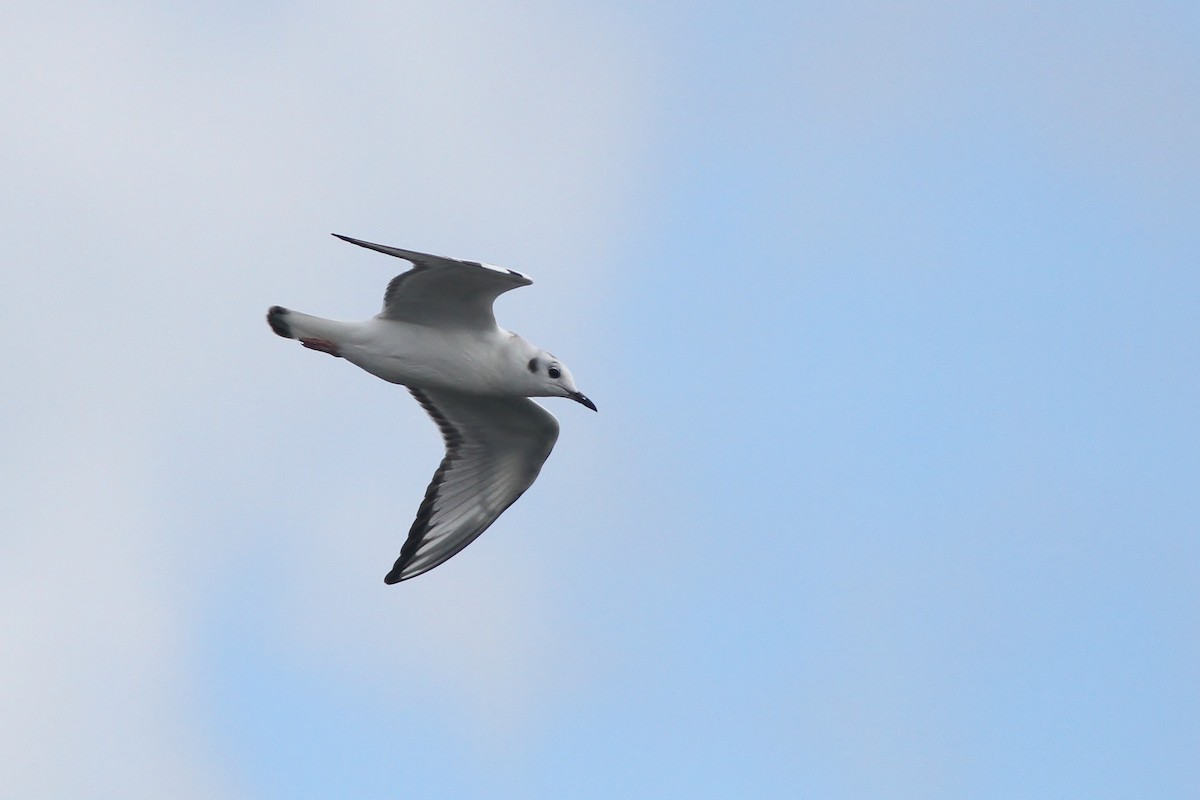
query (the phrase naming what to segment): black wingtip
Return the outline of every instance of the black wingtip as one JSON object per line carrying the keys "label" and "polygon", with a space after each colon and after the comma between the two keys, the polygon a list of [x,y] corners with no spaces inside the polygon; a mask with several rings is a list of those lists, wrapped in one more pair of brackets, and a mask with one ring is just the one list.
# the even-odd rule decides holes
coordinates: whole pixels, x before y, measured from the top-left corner
{"label": "black wingtip", "polygon": [[330,234],[342,241],[367,249],[402,258],[399,254],[392,252],[392,248],[382,245],[373,243],[336,233]]}
{"label": "black wingtip", "polygon": [[289,325],[286,319],[289,313],[288,309],[280,306],[272,306],[267,313],[267,321],[274,333],[285,338],[294,338]]}
{"label": "black wingtip", "polygon": [[386,585],[393,585],[401,581],[402,578],[398,570],[394,569],[385,576],[384,581]]}

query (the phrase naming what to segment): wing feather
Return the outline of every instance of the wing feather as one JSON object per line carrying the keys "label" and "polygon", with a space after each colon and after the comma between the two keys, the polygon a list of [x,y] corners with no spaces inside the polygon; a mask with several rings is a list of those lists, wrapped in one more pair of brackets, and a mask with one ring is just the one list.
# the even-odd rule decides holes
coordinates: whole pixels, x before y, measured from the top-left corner
{"label": "wing feather", "polygon": [[463,549],[486,529],[532,485],[556,441],[559,428],[556,418],[529,398],[473,395],[448,391],[410,388],[413,395],[439,427],[446,445],[446,453],[432,479],[397,561],[384,580],[390,584],[408,579],[436,567]]}
{"label": "wing feather", "polygon": [[478,262],[461,260],[367,242],[337,234],[333,235],[349,243],[410,261],[414,268],[395,277],[388,284],[380,317],[405,322],[448,328],[466,328],[476,330],[493,330],[496,326],[492,304],[501,293],[533,283],[531,279],[519,272]]}

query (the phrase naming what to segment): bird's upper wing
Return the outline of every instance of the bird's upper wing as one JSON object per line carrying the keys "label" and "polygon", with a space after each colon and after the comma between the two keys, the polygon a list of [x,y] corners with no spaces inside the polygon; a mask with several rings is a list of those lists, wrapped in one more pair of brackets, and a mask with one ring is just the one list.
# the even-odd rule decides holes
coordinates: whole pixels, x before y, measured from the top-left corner
{"label": "bird's upper wing", "polygon": [[338,238],[353,244],[413,262],[414,268],[393,278],[386,289],[381,317],[410,323],[481,330],[491,330],[497,327],[491,306],[499,295],[512,289],[532,284],[532,280],[519,272],[478,262],[465,261],[375,244],[340,235],[333,234]]}
{"label": "bird's upper wing", "polygon": [[449,391],[409,388],[413,395],[434,420],[445,439],[446,453],[431,482],[399,556],[384,582],[391,584],[413,577],[440,565],[468,545],[496,520],[534,481],[555,443],[560,429],[555,417],[529,398],[474,395]]}

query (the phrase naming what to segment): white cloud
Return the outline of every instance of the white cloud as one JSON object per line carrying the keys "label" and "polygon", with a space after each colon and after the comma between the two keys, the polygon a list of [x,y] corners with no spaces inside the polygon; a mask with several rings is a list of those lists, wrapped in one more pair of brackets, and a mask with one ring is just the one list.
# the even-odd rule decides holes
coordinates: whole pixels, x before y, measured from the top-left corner
{"label": "white cloud", "polygon": [[152,796],[168,790],[175,797],[235,796],[228,781],[195,757],[204,751],[202,738],[188,728],[192,711],[179,595],[170,588],[178,570],[171,560],[170,526],[149,514],[144,496],[146,477],[137,473],[139,441],[124,439],[122,433],[81,427],[64,418],[58,435],[46,435],[35,450],[18,450],[19,465],[5,464],[5,485],[16,493],[4,521],[5,538],[0,559],[0,634],[6,645],[0,653],[0,715],[5,719],[0,744],[8,755],[0,768],[0,780],[11,792],[28,797],[109,797]]}
{"label": "white cloud", "polygon": [[[223,773],[196,712],[188,609],[205,603],[206,582],[238,556],[238,544],[220,522],[257,512],[253,497],[282,497],[278,451],[258,448],[284,442],[317,463],[340,435],[331,425],[352,417],[356,430],[387,430],[388,445],[368,454],[365,474],[392,468],[407,436],[432,444],[401,482],[417,500],[436,463],[436,435],[417,411],[401,416],[390,409],[410,401],[394,388],[387,408],[349,410],[358,377],[342,364],[298,357],[270,335],[261,318],[267,304],[282,302],[338,317],[370,314],[394,268],[328,238],[331,230],[505,263],[544,277],[562,306],[577,306],[599,274],[580,281],[579,241],[594,242],[622,218],[618,200],[640,158],[637,129],[647,100],[635,43],[596,12],[547,6],[310,4],[240,17],[234,6],[171,15],[135,3],[92,9],[41,4],[8,21],[0,41],[5,74],[0,171],[7,188],[2,225],[11,266],[0,278],[0,303],[13,353],[5,399],[0,473],[8,498],[0,514],[0,627],[5,637],[0,712],[7,722],[0,785],[27,796],[232,796],[238,777]],[[387,565],[348,545],[345,537],[386,527],[386,541],[398,548],[409,512],[387,485],[373,503],[342,484],[332,486],[333,511],[286,532],[292,560],[283,559],[280,584],[298,580],[295,564],[328,566],[317,585],[302,586],[279,620],[298,657],[329,661],[338,675],[378,674],[381,663],[444,684],[465,717],[505,731],[535,700],[535,676],[560,659],[550,640],[565,632],[516,572],[479,564],[465,595],[447,583],[389,597],[378,578]],[[371,583],[371,592],[339,601],[349,550]],[[563,319],[531,300],[511,303],[517,322]],[[314,613],[346,622],[327,641],[311,623]],[[354,466],[329,471],[328,482],[355,478]],[[389,627],[409,630],[408,642],[378,636]],[[492,666],[483,680],[471,665],[481,657]]]}

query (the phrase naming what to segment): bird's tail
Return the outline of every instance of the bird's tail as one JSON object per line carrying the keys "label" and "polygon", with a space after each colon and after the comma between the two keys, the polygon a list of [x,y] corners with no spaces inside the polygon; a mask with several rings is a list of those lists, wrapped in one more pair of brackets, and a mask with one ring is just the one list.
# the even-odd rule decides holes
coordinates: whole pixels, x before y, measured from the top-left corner
{"label": "bird's tail", "polygon": [[266,319],[272,330],[281,337],[303,340],[311,338],[327,340],[333,342],[343,342],[349,334],[352,324],[311,315],[278,306],[272,306],[267,313]]}
{"label": "bird's tail", "polygon": [[278,335],[285,338],[299,338],[293,333],[289,318],[293,315],[289,309],[279,306],[273,306],[268,310],[266,318],[269,325],[273,331]]}

